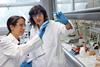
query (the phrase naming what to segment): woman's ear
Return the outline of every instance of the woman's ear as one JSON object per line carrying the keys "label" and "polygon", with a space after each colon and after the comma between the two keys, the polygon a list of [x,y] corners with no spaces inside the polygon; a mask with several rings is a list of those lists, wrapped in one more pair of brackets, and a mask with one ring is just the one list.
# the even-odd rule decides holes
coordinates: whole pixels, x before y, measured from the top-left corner
{"label": "woman's ear", "polygon": [[14,30],[14,26],[12,25],[10,25],[11,32],[12,31]]}

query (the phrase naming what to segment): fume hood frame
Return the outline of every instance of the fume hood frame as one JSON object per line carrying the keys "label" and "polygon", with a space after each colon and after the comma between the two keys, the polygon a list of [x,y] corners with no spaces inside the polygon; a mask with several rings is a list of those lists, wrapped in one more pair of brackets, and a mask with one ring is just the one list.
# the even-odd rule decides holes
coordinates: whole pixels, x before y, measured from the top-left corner
{"label": "fume hood frame", "polygon": [[83,20],[100,20],[100,7],[96,7],[98,8],[91,8],[82,10],[76,11],[65,13],[66,17],[68,17],[70,19]]}

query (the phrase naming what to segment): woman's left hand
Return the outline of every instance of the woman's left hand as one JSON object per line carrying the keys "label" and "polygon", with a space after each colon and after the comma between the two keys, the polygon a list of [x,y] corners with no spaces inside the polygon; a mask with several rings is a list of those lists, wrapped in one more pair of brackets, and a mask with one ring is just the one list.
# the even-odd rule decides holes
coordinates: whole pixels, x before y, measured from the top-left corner
{"label": "woman's left hand", "polygon": [[25,61],[21,63],[23,64],[20,65],[20,67],[32,67],[32,61],[28,62]]}

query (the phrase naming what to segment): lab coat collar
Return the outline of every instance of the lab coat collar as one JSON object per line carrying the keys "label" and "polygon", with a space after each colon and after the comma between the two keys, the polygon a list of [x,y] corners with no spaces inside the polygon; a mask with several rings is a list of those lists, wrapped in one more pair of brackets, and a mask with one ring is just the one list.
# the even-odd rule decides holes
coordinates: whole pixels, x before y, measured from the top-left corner
{"label": "lab coat collar", "polygon": [[14,37],[12,33],[11,32],[8,36],[13,43],[18,44],[19,44],[19,41]]}

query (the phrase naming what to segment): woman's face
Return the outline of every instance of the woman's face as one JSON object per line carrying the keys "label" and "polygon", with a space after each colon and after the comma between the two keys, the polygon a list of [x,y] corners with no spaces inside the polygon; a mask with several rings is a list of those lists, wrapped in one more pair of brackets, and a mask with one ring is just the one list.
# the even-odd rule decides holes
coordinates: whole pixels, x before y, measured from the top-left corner
{"label": "woman's face", "polygon": [[11,27],[12,31],[12,33],[16,34],[15,35],[19,37],[19,36],[23,35],[25,28],[25,20],[21,18],[17,20],[17,24],[16,25]]}
{"label": "woman's face", "polygon": [[40,26],[43,24],[44,20],[44,15],[42,13],[38,13],[38,14],[34,16],[34,14],[32,17],[36,24]]}

